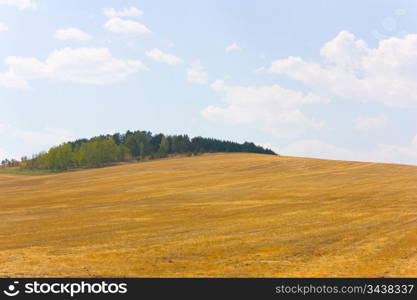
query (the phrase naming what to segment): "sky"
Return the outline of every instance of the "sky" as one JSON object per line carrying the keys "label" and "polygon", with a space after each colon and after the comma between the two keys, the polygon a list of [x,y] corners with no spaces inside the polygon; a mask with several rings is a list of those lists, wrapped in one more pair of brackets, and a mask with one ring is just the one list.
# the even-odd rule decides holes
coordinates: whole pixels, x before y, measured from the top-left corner
{"label": "sky", "polygon": [[349,160],[417,164],[417,17],[417,2],[413,0],[384,1],[368,0],[334,1],[262,0],[255,1],[217,0],[140,1],[78,0],[69,1],[43,0],[0,0],[0,159],[29,156],[66,141],[103,134],[136,130],[210,137],[240,142],[249,141],[270,148],[283,155]]}

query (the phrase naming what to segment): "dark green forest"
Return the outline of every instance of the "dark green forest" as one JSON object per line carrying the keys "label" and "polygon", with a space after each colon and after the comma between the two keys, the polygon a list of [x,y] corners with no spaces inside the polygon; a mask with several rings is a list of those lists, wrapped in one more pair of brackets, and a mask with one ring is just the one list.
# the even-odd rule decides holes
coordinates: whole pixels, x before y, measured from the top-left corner
{"label": "dark green forest", "polygon": [[274,151],[256,145],[250,142],[246,142],[242,144],[230,141],[225,141],[212,138],[196,137],[191,139],[186,135],[171,135],[155,134],[145,131],[128,131],[124,134],[116,133],[112,135],[104,135],[98,136],[88,139],[80,139],[72,142],[68,142],[52,148],[47,152],[43,152],[35,155],[30,159],[24,158],[20,164],[21,168],[29,169],[66,170],[76,168],[85,168],[100,167],[119,162],[136,161],[163,158],[171,155],[178,154],[195,155],[203,153],[222,152],[241,152],[256,153],[276,155]]}

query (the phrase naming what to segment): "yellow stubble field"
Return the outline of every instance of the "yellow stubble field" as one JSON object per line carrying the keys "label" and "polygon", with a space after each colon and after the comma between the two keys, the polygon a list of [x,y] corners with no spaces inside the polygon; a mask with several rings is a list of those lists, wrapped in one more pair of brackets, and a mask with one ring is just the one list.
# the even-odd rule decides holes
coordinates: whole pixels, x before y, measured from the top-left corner
{"label": "yellow stubble field", "polygon": [[195,157],[184,157],[42,176],[0,175],[0,276],[25,277],[304,277],[417,277],[417,166],[324,160],[253,154],[208,154]]}

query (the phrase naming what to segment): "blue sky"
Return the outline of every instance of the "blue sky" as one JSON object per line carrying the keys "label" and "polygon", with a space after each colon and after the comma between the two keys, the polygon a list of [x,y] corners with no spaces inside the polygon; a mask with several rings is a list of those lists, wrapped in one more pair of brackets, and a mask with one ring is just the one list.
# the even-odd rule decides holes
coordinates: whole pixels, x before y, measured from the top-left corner
{"label": "blue sky", "polygon": [[0,0],[0,159],[32,154],[68,140],[127,130],[148,130],[157,133],[200,135],[238,141],[252,141],[271,148],[284,155],[417,164],[417,3],[413,1],[299,1],[273,0],[265,1],[63,1],[35,0]]}

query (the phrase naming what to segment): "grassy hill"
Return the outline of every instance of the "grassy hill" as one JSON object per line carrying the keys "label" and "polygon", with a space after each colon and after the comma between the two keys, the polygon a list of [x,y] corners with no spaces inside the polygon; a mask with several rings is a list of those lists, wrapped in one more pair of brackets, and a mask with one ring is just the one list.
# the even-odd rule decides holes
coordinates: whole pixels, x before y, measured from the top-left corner
{"label": "grassy hill", "polygon": [[35,177],[0,173],[0,276],[46,276],[51,277],[80,276],[133,276],[224,277],[233,276],[252,277],[275,276],[284,277],[301,276],[326,277],[417,276],[417,166],[324,160],[242,153],[238,154],[214,154],[170,159]]}

